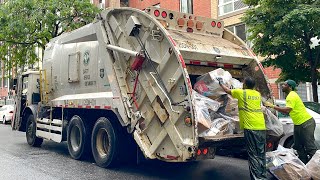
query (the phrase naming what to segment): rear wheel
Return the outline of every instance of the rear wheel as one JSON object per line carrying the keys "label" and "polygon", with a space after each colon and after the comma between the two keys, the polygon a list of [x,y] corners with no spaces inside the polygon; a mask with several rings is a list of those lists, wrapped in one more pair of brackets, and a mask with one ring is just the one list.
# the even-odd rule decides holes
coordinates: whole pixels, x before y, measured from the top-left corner
{"label": "rear wheel", "polygon": [[35,120],[33,115],[32,114],[28,116],[26,128],[26,134],[27,142],[30,146],[37,147],[41,146],[42,142],[43,144],[43,139],[41,138],[36,137],[36,125]]}
{"label": "rear wheel", "polygon": [[119,151],[121,150],[119,144],[119,137],[120,135],[117,130],[108,119],[104,117],[100,117],[95,124],[94,128],[93,129],[91,143],[92,153],[94,158],[97,165],[101,167],[111,167],[116,166],[119,161]]}
{"label": "rear wheel", "polygon": [[3,124],[6,124],[6,119],[4,115],[3,118]]}
{"label": "rear wheel", "polygon": [[78,116],[76,115],[71,118],[68,128],[67,135],[67,141],[69,153],[73,159],[83,159],[90,151],[90,133],[89,129],[84,126],[83,120]]}

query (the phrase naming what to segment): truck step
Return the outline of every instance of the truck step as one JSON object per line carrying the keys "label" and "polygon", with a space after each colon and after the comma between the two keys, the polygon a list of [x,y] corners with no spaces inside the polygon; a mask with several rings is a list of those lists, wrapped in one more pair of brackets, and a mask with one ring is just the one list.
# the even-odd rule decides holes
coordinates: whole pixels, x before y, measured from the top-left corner
{"label": "truck step", "polygon": [[59,126],[63,125],[62,124],[62,120],[58,119],[54,119],[51,121],[50,119],[44,118],[39,119],[38,117],[37,121],[38,123],[45,124],[51,124]]}
{"label": "truck step", "polygon": [[36,135],[39,137],[45,138],[46,139],[51,140],[55,142],[59,142],[58,143],[62,142],[62,134],[57,134],[50,132],[39,130],[37,128],[36,133]]}

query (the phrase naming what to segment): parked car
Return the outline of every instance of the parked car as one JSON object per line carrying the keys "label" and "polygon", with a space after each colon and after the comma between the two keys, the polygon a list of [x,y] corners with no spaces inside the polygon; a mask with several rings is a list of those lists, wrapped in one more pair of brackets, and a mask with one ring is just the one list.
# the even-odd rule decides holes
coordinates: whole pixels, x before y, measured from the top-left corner
{"label": "parked car", "polygon": [[308,101],[304,101],[306,102],[303,102],[305,106],[306,107],[318,113],[319,115],[320,113],[320,103]]}
{"label": "parked car", "polygon": [[7,124],[5,123],[11,121],[13,116],[14,106],[12,105],[5,105],[1,107],[0,110],[0,120],[3,124]]}
{"label": "parked car", "polygon": [[[280,139],[279,144],[287,148],[289,148],[293,147],[294,142],[293,139],[293,135],[294,125],[292,121],[292,120],[288,114],[285,114],[278,112],[278,117],[281,122],[282,122],[284,131],[284,136]],[[320,114],[308,108],[308,106],[306,106],[307,112],[314,118],[316,123],[315,134],[314,134],[316,142],[317,147],[320,148]],[[281,107],[285,106],[285,100],[276,100],[275,103],[276,105]]]}

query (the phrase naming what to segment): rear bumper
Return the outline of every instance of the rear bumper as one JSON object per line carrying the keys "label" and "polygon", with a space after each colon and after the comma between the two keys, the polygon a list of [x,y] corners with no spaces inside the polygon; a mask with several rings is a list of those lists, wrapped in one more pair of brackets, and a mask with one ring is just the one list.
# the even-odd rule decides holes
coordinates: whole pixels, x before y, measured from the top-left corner
{"label": "rear bumper", "polygon": [[200,137],[199,139],[199,143],[200,147],[216,147],[220,148],[227,147],[245,147],[245,143],[243,134],[234,134],[232,135],[226,135],[219,137]]}

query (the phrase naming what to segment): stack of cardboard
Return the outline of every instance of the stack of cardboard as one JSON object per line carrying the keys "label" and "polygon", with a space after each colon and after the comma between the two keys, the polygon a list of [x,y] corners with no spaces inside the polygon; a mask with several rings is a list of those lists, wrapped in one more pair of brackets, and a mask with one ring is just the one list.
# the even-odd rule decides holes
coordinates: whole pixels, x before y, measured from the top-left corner
{"label": "stack of cardboard", "polygon": [[320,150],[318,150],[307,164],[306,167],[313,180],[320,180]]}
{"label": "stack of cardboard", "polygon": [[305,165],[294,153],[292,149],[283,148],[283,147],[279,145],[278,149],[276,151],[268,152],[266,154],[267,163],[267,167],[270,171],[277,179],[286,180],[307,180],[311,179],[311,177],[307,170],[306,166]]}

